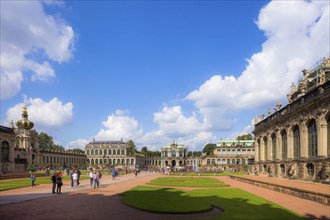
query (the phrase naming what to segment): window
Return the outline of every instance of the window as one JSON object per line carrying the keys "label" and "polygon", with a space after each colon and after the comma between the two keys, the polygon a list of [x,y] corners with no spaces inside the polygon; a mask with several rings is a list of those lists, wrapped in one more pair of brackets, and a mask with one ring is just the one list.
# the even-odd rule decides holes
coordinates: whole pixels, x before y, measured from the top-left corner
{"label": "window", "polygon": [[207,163],[209,166],[210,162],[210,159],[207,159]]}
{"label": "window", "polygon": [[102,155],[102,150],[99,150],[99,155]]}
{"label": "window", "polygon": [[215,164],[215,159],[212,159],[212,164]]}
{"label": "window", "polygon": [[329,114],[327,121],[327,155],[329,159],[330,157],[330,116]]}
{"label": "window", "polygon": [[120,150],[118,149],[117,151],[117,155],[120,155]]}
{"label": "window", "polygon": [[94,150],[91,150],[91,155],[94,155]]}
{"label": "window", "polygon": [[107,150],[104,150],[104,155],[108,154],[107,153]]}
{"label": "window", "polygon": [[95,150],[95,155],[98,155],[98,150]]}
{"label": "window", "polygon": [[109,149],[108,151],[108,155],[111,155],[111,150]]}
{"label": "window", "polygon": [[308,130],[308,157],[311,158],[315,158],[317,155],[317,129],[316,122],[314,119],[309,123]]}
{"label": "window", "polygon": [[293,131],[293,145],[294,155],[294,159],[299,159],[300,157],[300,131],[298,126],[296,126],[298,125],[294,126]]}
{"label": "window", "polygon": [[172,157],[176,157],[176,153],[175,150],[172,150]]}
{"label": "window", "polygon": [[283,130],[281,136],[282,134],[282,160],[286,160],[287,158],[287,134],[286,130]]}
{"label": "window", "polygon": [[3,141],[1,144],[1,161],[5,162],[9,161],[9,143],[7,141]]}
{"label": "window", "polygon": [[88,149],[86,152],[87,155],[90,155],[90,151]]}
{"label": "window", "polygon": [[125,151],[126,150],[122,149],[122,153],[120,154],[125,155]]}
{"label": "window", "polygon": [[113,150],[113,155],[116,155],[116,150]]}
{"label": "window", "polygon": [[165,157],[168,157],[168,151],[166,149],[165,153]]}

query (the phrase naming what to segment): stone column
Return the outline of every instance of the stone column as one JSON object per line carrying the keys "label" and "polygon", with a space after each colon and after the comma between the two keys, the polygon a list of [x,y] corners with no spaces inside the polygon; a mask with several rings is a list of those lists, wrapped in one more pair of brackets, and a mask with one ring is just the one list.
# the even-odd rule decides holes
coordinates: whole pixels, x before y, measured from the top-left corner
{"label": "stone column", "polygon": [[259,151],[260,157],[260,162],[264,161],[264,146],[265,148],[264,143],[263,136],[260,140],[260,153]]}
{"label": "stone column", "polygon": [[302,120],[304,121],[301,121],[300,126],[301,130],[300,135],[300,158],[302,159],[304,159],[308,158],[308,129],[306,125],[306,120]]}
{"label": "stone column", "polygon": [[273,161],[272,160],[272,145],[271,138],[271,134],[268,134],[267,137],[267,149],[268,147],[267,152],[267,160]]}
{"label": "stone column", "polygon": [[319,117],[317,119],[318,140],[318,158],[325,158],[327,153],[327,124],[323,114],[321,115],[319,115]]}
{"label": "stone column", "polygon": [[277,144],[276,149],[276,160],[277,160],[281,161],[282,159],[282,140],[281,131],[279,128],[278,131],[276,133],[276,139],[277,137],[276,146]]}
{"label": "stone column", "polygon": [[293,137],[293,132],[291,127],[288,127],[287,130],[288,137],[287,142],[287,158],[288,160],[292,160],[293,158],[293,145],[294,147],[293,140],[294,142]]}

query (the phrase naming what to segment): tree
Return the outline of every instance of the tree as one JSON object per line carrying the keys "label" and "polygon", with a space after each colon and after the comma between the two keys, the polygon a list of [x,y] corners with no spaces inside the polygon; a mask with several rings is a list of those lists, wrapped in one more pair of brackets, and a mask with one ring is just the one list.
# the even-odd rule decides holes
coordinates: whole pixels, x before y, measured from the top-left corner
{"label": "tree", "polygon": [[189,152],[188,150],[187,157],[189,157],[193,156],[193,154],[190,150]]}
{"label": "tree", "polygon": [[129,149],[131,156],[134,156],[135,155],[137,151],[137,147],[136,146],[132,140],[129,140],[127,144],[128,144]]}
{"label": "tree", "polygon": [[235,139],[238,140],[253,140],[253,138],[252,134],[246,134],[244,135],[239,136]]}
{"label": "tree", "polygon": [[73,150],[72,148],[72,152],[79,153],[84,153],[86,152],[78,148],[74,148]]}
{"label": "tree", "polygon": [[207,144],[203,149],[202,152],[207,154],[208,155],[213,155],[213,150],[215,149],[216,145],[217,144],[212,144],[211,143]]}
{"label": "tree", "polygon": [[43,132],[42,132],[38,135],[39,141],[40,150],[41,149],[51,149],[52,145],[53,147],[54,141],[53,143],[53,138],[47,134]]}
{"label": "tree", "polygon": [[142,154],[147,155],[148,151],[148,150],[146,146],[141,148],[141,152]]}

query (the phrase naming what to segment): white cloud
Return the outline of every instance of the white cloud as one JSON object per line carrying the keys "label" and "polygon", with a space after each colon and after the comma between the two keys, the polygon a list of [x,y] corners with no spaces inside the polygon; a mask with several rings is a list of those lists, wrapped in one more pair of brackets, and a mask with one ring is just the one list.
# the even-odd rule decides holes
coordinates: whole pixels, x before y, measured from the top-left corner
{"label": "white cloud", "polygon": [[25,98],[24,102],[16,104],[14,107],[8,109],[6,113],[7,119],[7,125],[12,120],[15,122],[21,118],[22,110],[23,106],[27,105],[29,117],[30,121],[34,122],[36,130],[40,130],[51,131],[51,130],[60,128],[66,125],[70,124],[73,116],[73,105],[71,102],[64,104],[56,98],[54,98],[48,102],[46,102],[39,98]]}
{"label": "white cloud", "polygon": [[45,81],[55,77],[55,72],[48,61],[54,61],[60,63],[70,60],[72,57],[72,52],[74,44],[74,32],[71,26],[67,25],[62,19],[53,17],[45,12],[42,3],[38,1],[1,1],[0,47],[1,47],[0,61],[1,71],[0,80],[1,86],[1,99],[8,99],[20,91],[22,81],[26,72],[32,72],[31,80],[34,81],[40,80]]}
{"label": "white cloud", "polygon": [[259,107],[263,107],[269,104],[285,98],[290,88],[290,84],[293,82],[297,83],[298,79],[302,76],[301,71],[304,67],[308,68],[323,57],[330,55],[329,1],[315,1],[311,2],[301,1],[272,1],[260,11],[259,17],[257,23],[258,27],[265,32],[267,39],[263,44],[260,52],[256,53],[248,60],[248,64],[246,68],[239,77],[214,75],[196,90],[187,95],[186,99],[192,101],[199,110],[206,122],[216,129],[223,130],[231,129],[233,121],[226,119],[225,115],[234,111],[240,111],[248,109],[255,109]]}
{"label": "white cloud", "polygon": [[67,144],[65,148],[68,149],[74,149],[78,148],[82,150],[84,150],[86,145],[92,140],[82,139],[78,139],[73,141],[72,141]]}
{"label": "white cloud", "polygon": [[107,128],[105,129],[101,129],[96,136],[95,135],[96,140],[118,140],[122,139],[127,140],[134,139],[141,136],[143,132],[143,130],[136,119],[133,118],[126,115],[125,116],[125,111],[119,110],[118,109],[115,113],[108,116],[107,120],[101,123]]}

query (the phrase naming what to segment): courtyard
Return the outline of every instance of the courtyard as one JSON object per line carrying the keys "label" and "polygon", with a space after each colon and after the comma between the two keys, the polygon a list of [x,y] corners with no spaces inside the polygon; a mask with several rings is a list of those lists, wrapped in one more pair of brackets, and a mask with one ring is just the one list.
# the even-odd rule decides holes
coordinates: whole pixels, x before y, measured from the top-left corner
{"label": "courtyard", "polygon": [[[94,189],[89,186],[89,180],[82,180],[79,188],[70,188],[70,181],[64,181],[61,195],[51,194],[51,184],[42,184],[34,188],[28,187],[1,191],[0,208],[1,219],[59,219],[93,219],[96,215],[98,219],[107,219],[111,218],[124,219],[232,219],[330,219],[330,207],[325,205],[238,181],[226,176],[194,177],[170,177],[155,173],[141,172],[136,178],[133,174],[121,175],[116,180],[112,180],[111,176],[103,176],[100,188]],[[304,188],[309,187],[324,188],[325,186],[311,183],[290,181],[291,186]],[[131,204],[124,199],[130,199],[141,207],[135,207]],[[187,209],[188,213],[177,210],[172,207]],[[151,205],[157,209],[147,211],[146,207],[151,207]],[[276,178],[265,178],[269,181],[276,180]],[[195,203],[196,207],[187,207],[188,206]],[[125,197],[131,193],[131,198]],[[263,178],[250,176],[249,178]],[[160,208],[165,208],[165,210],[156,210]],[[229,192],[234,191],[235,196]],[[217,200],[222,197],[222,202]],[[173,211],[166,210],[166,207]]]}

